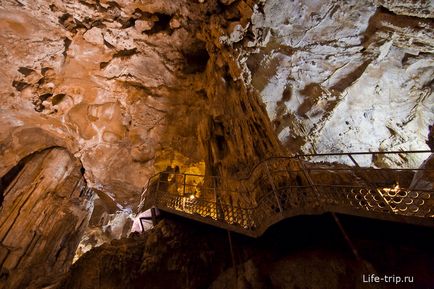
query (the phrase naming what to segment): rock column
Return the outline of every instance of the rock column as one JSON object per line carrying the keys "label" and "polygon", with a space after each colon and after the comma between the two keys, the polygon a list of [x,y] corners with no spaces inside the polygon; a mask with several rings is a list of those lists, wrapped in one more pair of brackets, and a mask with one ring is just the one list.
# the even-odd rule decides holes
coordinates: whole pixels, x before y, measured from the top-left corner
{"label": "rock column", "polygon": [[58,148],[52,148],[32,155],[21,161],[17,169],[2,177],[3,202],[0,208],[0,288],[42,288],[66,272],[70,266],[76,249],[83,231],[87,224],[92,208],[92,197],[88,192],[82,175],[80,162],[64,149]]}

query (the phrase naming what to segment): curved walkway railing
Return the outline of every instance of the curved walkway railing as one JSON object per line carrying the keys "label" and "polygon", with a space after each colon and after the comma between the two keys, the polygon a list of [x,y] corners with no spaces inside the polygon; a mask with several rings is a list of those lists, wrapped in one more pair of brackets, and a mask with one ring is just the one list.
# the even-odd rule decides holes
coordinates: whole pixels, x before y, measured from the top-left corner
{"label": "curved walkway railing", "polygon": [[[263,161],[256,165],[247,177],[233,180],[216,177],[191,174],[178,174],[170,172],[161,172],[151,178],[143,194],[139,209],[144,210],[152,207],[226,229],[254,237],[260,236],[269,226],[290,216],[317,214],[331,212],[424,225],[434,226],[434,159],[429,151],[406,151],[404,152],[370,152],[319,154],[302,155],[290,157],[274,157]],[[423,155],[430,159],[418,168],[376,168],[360,166],[356,159],[365,156],[364,163],[385,163],[388,157],[394,157],[395,161],[408,158],[409,155]],[[331,158],[347,157],[352,166],[331,162]]]}

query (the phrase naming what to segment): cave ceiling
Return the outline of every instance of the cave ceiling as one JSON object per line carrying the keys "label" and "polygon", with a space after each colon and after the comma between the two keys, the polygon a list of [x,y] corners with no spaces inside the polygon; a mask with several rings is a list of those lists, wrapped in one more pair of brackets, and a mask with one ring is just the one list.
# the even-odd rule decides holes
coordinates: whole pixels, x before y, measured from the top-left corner
{"label": "cave ceiling", "polygon": [[182,170],[196,173],[213,172],[239,173],[236,166],[248,169],[255,161],[273,154],[307,152],[401,150],[427,149],[425,142],[429,125],[434,122],[433,91],[434,57],[434,9],[431,1],[291,1],[279,0],[257,1],[133,1],[3,0],[0,5],[0,135],[2,161],[0,168],[2,175],[27,154],[52,146],[65,147],[80,160],[85,170],[85,178],[91,187],[106,192],[121,208],[137,206],[139,194],[150,176],[169,165],[180,165]]}
{"label": "cave ceiling", "polygon": [[[267,190],[251,180],[257,194],[237,188],[255,164],[269,157],[305,153],[426,150],[433,147],[434,127],[428,137],[429,126],[434,124],[434,2],[429,0],[408,1],[400,0],[298,0],[176,0],[168,1],[136,0],[0,0],[0,216],[2,241],[0,245],[0,289],[5,281],[9,288],[43,288],[68,270],[70,264],[91,248],[126,236],[130,233],[142,192],[150,177],[170,166],[178,166],[181,172],[219,176],[217,187],[236,188],[236,199],[248,203],[261,197]],[[356,159],[363,166],[417,168],[425,156],[398,154],[394,157],[381,156]],[[422,185],[431,185],[432,175],[422,173],[418,177]],[[48,258],[46,266],[39,266],[44,258]],[[267,165],[268,179],[274,180]],[[342,179],[344,174],[329,179]],[[432,165],[432,157],[424,165]]]}

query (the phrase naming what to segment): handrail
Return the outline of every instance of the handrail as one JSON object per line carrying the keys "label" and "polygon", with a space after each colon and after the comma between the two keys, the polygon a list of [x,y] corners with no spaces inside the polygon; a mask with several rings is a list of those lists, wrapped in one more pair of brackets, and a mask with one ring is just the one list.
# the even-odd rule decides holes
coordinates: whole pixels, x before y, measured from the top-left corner
{"label": "handrail", "polygon": [[[225,214],[229,213],[229,216],[219,216],[218,210],[219,204],[208,200],[200,200],[198,211],[194,210],[195,204],[190,202],[186,204],[189,209],[184,209],[176,208],[176,205],[165,205],[158,200],[156,204],[160,209],[164,210],[219,227],[221,227],[253,237],[258,237],[271,225],[289,216],[300,214],[305,209],[301,208],[286,209],[282,214],[277,211],[277,207],[274,209],[267,204],[274,199],[274,193],[270,191],[262,197],[256,206],[247,208],[225,204],[219,209]],[[357,210],[350,214],[366,217],[377,217],[381,219],[393,220],[393,216],[397,215],[399,211],[394,211],[391,216],[384,215],[384,205],[375,208],[368,214],[364,214],[364,206],[368,206],[369,203],[356,205]],[[416,223],[417,224],[434,226],[434,221],[415,216],[415,218],[411,215],[399,215],[404,222]],[[352,195],[356,194],[353,200],[357,200],[357,193],[360,189],[370,191],[363,187],[356,187],[349,185],[344,187],[346,194]],[[179,196],[171,196],[166,193],[159,197],[168,202],[165,204],[181,202],[184,198]],[[318,208],[309,210],[308,214],[328,212],[328,210]],[[345,213],[349,213],[348,208],[343,207],[339,209],[339,204],[333,211]],[[204,208],[208,208],[210,213],[200,216],[200,211]],[[279,190],[279,196],[282,197],[285,191]],[[335,188],[332,184],[323,187]],[[332,200],[331,207],[335,206]],[[234,215],[239,215],[230,220]],[[403,195],[400,199],[406,199]],[[306,190],[311,186],[306,186]],[[374,197],[371,202],[375,201]]]}
{"label": "handrail", "polygon": [[327,153],[307,154],[301,154],[296,156],[298,157],[302,157],[321,156],[336,155],[336,156],[340,155],[344,156],[345,155],[367,155],[386,154],[392,154],[411,153],[433,153],[433,151],[429,150],[412,150],[408,151],[386,151],[366,152],[351,152],[331,153]]}
{"label": "handrail", "polygon": [[260,161],[254,166],[250,170],[246,176],[236,179],[240,181],[249,179],[255,171],[261,164],[269,161],[275,159],[299,159],[304,157],[327,156],[337,156],[360,155],[368,155],[387,154],[391,154],[414,153],[433,153],[433,151],[427,150],[413,150],[409,151],[387,151],[367,152],[363,152],[333,153],[329,153],[307,154],[299,154],[291,156],[272,156],[267,158]]}
{"label": "handrail", "polygon": [[[430,150],[411,150],[409,151],[385,151],[363,152],[336,152],[325,153],[303,154],[299,154],[291,156],[272,156],[262,160],[258,162],[255,166],[250,169],[248,174],[243,177],[234,179],[234,181],[245,181],[249,179],[253,174],[259,166],[275,159],[299,159],[305,157],[337,156],[346,156],[359,155],[373,155],[396,154],[401,154],[434,153]],[[144,196],[147,190],[152,179],[160,175],[163,172],[160,172],[155,174],[149,178],[147,183],[142,192],[139,205],[139,209],[144,200]],[[398,170],[409,170],[413,171],[418,170],[432,170],[430,169],[422,169],[414,168],[412,169],[402,168]],[[397,170],[394,168],[371,168],[378,170]],[[205,177],[205,175],[189,174],[184,173],[183,175],[196,176],[201,177]],[[209,178],[221,178],[218,176],[206,176]],[[327,168],[317,168],[317,170],[330,170]],[[337,170],[348,170],[352,168],[342,169],[338,168]],[[177,173],[167,172],[169,174],[175,174]],[[312,170],[311,168],[308,169]]]}
{"label": "handrail", "polygon": [[[259,163],[250,171],[249,179],[261,164],[266,164],[267,174],[256,175],[255,181],[251,180],[251,184],[256,184],[251,190],[241,183],[242,189],[238,186],[235,190],[219,186],[213,181],[207,184],[187,183],[188,176],[212,180],[220,177],[185,173],[161,172],[151,177],[147,184],[147,188],[142,195],[141,205],[152,206],[199,221],[254,237],[261,235],[269,226],[278,221],[291,216],[303,214],[315,214],[327,212],[343,213],[367,217],[371,217],[434,226],[434,190],[412,184],[415,177],[422,171],[434,171],[427,168],[403,169],[360,167],[350,153],[320,154],[326,156],[340,155],[349,156],[355,165],[344,168],[350,173],[341,174],[343,168],[332,163],[325,163],[330,167],[324,169],[324,163],[310,163],[308,167],[301,162],[299,167],[291,167],[284,163],[278,163],[270,168],[268,162],[281,159],[300,159],[302,156],[280,157],[271,157]],[[402,151],[398,152],[355,152],[359,155],[417,153],[433,153],[430,151]],[[254,202],[238,203],[242,195],[259,197]],[[308,181],[308,185],[297,182],[292,173],[301,174]],[[167,176],[183,176],[182,182],[166,180]],[[336,183],[334,177],[336,173],[345,178]],[[204,197],[193,197],[199,187]],[[393,179],[379,182],[380,177],[388,176]],[[400,186],[393,185],[396,180],[400,180]],[[376,175],[377,171],[384,171],[384,174]],[[328,176],[329,180],[324,182],[323,176]],[[322,173],[313,174],[317,171]]]}
{"label": "handrail", "polygon": [[[394,151],[392,152],[366,152],[313,154],[290,156],[270,157],[256,164],[246,177],[238,179],[240,186],[232,182],[222,185],[214,181],[221,176],[209,176],[190,173],[178,173],[166,171],[155,174],[148,180],[146,188],[141,196],[139,208],[154,207],[195,220],[257,238],[271,225],[288,217],[304,214],[320,214],[325,212],[340,213],[434,226],[434,189],[418,185],[420,178],[420,172],[434,171],[428,168],[383,168],[361,167],[351,155],[399,154],[408,153],[433,153],[429,151]],[[302,161],[299,165],[293,166],[286,162],[270,163],[276,160],[300,160],[304,157],[315,157],[318,156],[348,156],[354,164],[353,166],[319,162],[306,163]],[[265,163],[266,171],[252,178],[256,170]],[[342,176],[335,180],[336,175]],[[182,175],[182,180],[176,177]],[[390,178],[382,181],[383,177]]]}

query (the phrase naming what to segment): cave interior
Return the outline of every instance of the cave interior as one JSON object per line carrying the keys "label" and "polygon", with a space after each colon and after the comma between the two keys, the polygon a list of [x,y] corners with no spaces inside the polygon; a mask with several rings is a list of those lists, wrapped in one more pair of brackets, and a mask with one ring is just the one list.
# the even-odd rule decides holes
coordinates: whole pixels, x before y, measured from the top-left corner
{"label": "cave interior", "polygon": [[0,13],[0,289],[106,289],[129,288],[236,289],[433,288],[434,277],[434,1],[378,0],[374,1],[300,0],[136,0],[1,0]]}

